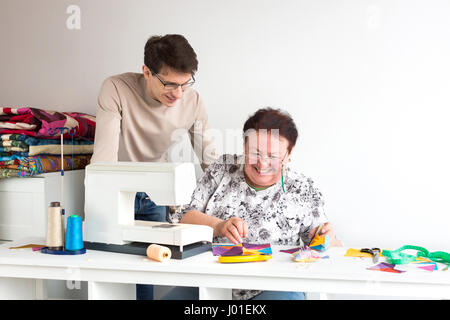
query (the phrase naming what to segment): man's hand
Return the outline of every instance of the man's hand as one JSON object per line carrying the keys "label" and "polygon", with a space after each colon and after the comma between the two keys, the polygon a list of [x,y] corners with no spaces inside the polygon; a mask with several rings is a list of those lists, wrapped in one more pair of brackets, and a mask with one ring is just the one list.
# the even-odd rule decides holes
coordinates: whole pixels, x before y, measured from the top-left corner
{"label": "man's hand", "polygon": [[243,243],[242,238],[246,238],[248,235],[248,228],[247,223],[242,219],[237,217],[233,217],[229,219],[218,223],[215,229],[215,235],[222,237],[226,237],[234,244]]}

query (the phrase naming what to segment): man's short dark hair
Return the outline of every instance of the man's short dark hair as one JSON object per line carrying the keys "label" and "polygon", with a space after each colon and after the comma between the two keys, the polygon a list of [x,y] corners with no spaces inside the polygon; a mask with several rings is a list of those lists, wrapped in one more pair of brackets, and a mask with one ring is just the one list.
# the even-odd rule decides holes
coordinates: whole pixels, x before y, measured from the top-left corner
{"label": "man's short dark hair", "polygon": [[187,73],[194,75],[197,70],[198,65],[197,56],[195,52],[184,36],[176,34],[169,34],[164,36],[153,36],[149,38],[145,46],[144,59],[145,65],[154,73],[159,73],[164,66],[166,66],[178,72]]}

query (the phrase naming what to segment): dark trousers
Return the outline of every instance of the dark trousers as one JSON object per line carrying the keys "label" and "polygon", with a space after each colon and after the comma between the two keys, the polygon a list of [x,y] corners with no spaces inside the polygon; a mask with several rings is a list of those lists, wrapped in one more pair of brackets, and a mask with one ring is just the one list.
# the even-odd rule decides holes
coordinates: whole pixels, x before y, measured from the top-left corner
{"label": "dark trousers", "polygon": [[[166,222],[166,206],[157,206],[149,197],[146,193],[142,192],[137,192],[135,200],[135,220],[156,221]],[[154,300],[153,285],[136,284],[136,296],[137,300]]]}

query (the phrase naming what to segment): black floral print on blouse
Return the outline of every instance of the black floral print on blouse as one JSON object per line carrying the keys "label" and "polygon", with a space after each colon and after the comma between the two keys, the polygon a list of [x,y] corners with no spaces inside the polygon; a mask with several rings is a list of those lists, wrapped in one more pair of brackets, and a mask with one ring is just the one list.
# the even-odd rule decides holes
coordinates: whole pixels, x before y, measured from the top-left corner
{"label": "black floral print on blouse", "polygon": [[[310,243],[309,231],[320,224],[328,221],[324,211],[324,201],[321,193],[314,185],[313,180],[286,167],[285,172],[284,183],[286,188],[284,192],[280,181],[267,189],[256,191],[247,184],[244,177],[244,165],[243,156],[231,155],[223,155],[219,160],[209,166],[198,182],[192,196],[190,204],[183,206],[182,211],[169,214],[169,221],[177,223],[188,210],[197,210],[206,214],[226,220],[234,216],[242,218],[248,224],[248,236],[244,241],[248,243],[270,243],[276,245],[287,245],[296,246]],[[261,292],[256,290],[233,290],[233,298],[239,300],[248,299]],[[213,242],[218,243],[231,243],[227,238],[214,237]]]}

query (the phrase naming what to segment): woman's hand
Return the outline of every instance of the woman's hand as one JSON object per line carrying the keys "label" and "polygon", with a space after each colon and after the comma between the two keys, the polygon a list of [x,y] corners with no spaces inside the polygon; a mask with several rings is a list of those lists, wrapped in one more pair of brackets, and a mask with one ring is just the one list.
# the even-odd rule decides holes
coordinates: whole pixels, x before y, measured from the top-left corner
{"label": "woman's hand", "polygon": [[[342,246],[342,244],[340,241],[336,239],[333,226],[330,222],[325,222],[327,223],[324,223],[319,233],[320,236],[328,235],[330,238],[330,246]],[[317,226],[310,231],[309,234],[310,239],[312,239],[316,233],[317,229],[321,226]]]}
{"label": "woman's hand", "polygon": [[231,218],[223,221],[217,224],[214,231],[214,234],[221,237],[226,237],[234,244],[243,243],[242,238],[246,238],[248,235],[248,228],[247,224],[243,219],[236,217]]}
{"label": "woman's hand", "polygon": [[197,224],[206,225],[212,227],[214,231],[214,236],[226,237],[234,244],[242,243],[242,238],[246,238],[248,235],[248,227],[246,222],[240,218],[236,217],[233,217],[227,220],[223,220],[216,217],[210,216],[206,214],[196,210],[190,210],[181,218],[180,223]]}

